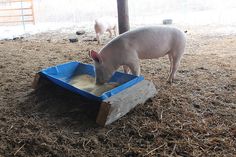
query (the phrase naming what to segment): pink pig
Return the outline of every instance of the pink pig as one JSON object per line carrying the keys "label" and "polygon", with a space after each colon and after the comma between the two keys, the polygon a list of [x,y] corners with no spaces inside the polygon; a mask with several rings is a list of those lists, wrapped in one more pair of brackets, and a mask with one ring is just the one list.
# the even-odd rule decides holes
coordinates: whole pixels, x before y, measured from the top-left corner
{"label": "pink pig", "polygon": [[140,75],[140,64],[139,59],[152,59],[162,57],[168,55],[170,62],[170,71],[169,76],[167,81],[170,83],[174,80],[177,69],[184,52],[186,40],[184,33],[176,28],[170,27],[156,26],[151,27],[146,27],[140,28],[126,32],[118,36],[112,40],[99,51],[101,52],[90,51],[90,57],[94,60],[96,77],[96,84],[102,84],[108,81],[111,77],[114,71],[116,71],[122,65],[126,74],[129,70],[135,75]]}
{"label": "pink pig", "polygon": [[105,17],[97,19],[95,21],[94,27],[96,35],[96,39],[97,39],[99,45],[101,43],[100,36],[106,32],[109,32],[110,36],[109,36],[111,39],[112,35],[112,31],[114,31],[114,35],[116,36],[116,28],[117,30],[116,20],[114,18],[108,17]]}

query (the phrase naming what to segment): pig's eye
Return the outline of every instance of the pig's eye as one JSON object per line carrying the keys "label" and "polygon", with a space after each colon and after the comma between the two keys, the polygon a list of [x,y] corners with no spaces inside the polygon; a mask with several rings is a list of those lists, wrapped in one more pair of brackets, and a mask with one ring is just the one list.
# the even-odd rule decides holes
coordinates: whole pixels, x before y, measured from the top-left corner
{"label": "pig's eye", "polygon": [[98,63],[99,63],[99,59],[98,58],[94,58],[94,61]]}

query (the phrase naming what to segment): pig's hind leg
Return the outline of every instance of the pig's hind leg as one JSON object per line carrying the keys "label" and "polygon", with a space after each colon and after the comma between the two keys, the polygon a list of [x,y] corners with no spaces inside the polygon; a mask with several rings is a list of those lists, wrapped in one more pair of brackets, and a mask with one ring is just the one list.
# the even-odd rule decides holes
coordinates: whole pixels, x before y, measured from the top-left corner
{"label": "pig's hind leg", "polygon": [[110,29],[108,29],[109,34],[109,38],[112,38],[112,30]]}
{"label": "pig's hind leg", "polygon": [[173,83],[171,82],[173,82],[175,78],[176,72],[180,63],[181,55],[174,55],[177,53],[169,53],[168,55],[170,62],[170,71],[169,76],[167,82],[171,84]]}
{"label": "pig's hind leg", "polygon": [[[173,64],[173,59],[171,55],[169,53],[168,56],[170,63],[169,76],[168,78],[169,78],[172,70]],[[169,80],[170,79],[168,79],[168,80]]]}
{"label": "pig's hind leg", "polygon": [[117,35],[117,27],[115,25],[113,29],[114,33],[115,38]]}

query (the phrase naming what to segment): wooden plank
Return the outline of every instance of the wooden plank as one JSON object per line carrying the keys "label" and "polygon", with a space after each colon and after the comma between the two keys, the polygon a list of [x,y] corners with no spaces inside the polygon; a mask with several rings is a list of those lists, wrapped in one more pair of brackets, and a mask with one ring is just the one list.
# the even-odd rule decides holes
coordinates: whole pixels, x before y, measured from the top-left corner
{"label": "wooden plank", "polygon": [[104,126],[106,125],[107,117],[108,117],[110,112],[111,106],[109,103],[103,102],[100,104],[99,112],[96,119],[97,124],[102,125],[100,126]]}
{"label": "wooden plank", "polygon": [[7,11],[20,10],[31,10],[32,8],[33,7],[29,7],[25,8],[10,8],[4,9],[0,9],[0,11]]}
{"label": "wooden plank", "polygon": [[129,30],[130,29],[129,20],[128,4],[128,0],[117,0],[117,4],[118,16],[119,30],[119,34],[121,34]]}
{"label": "wooden plank", "polygon": [[32,87],[33,89],[37,89],[39,84],[40,76],[40,74],[38,73],[36,73],[34,79],[32,83]]}
{"label": "wooden plank", "polygon": [[34,22],[34,20],[25,20],[23,21],[0,21],[0,23],[16,23],[29,22]]}
{"label": "wooden plank", "polygon": [[48,79],[42,76],[38,73],[36,73],[33,81],[31,85],[32,88],[36,90],[44,86],[46,86],[52,82]]}
{"label": "wooden plank", "polygon": [[23,15],[19,14],[17,15],[12,15],[0,16],[0,18],[4,18],[15,17],[28,16],[33,16],[33,14],[25,14]]}
{"label": "wooden plank", "polygon": [[31,2],[33,0],[7,0],[9,1],[4,1],[4,3],[8,3],[21,2]]}
{"label": "wooden plank", "polygon": [[140,104],[144,103],[150,98],[156,95],[157,91],[154,84],[149,81],[145,80],[113,96],[109,98],[102,102],[99,111],[96,121],[99,125],[104,126],[109,124],[115,121],[120,118],[126,114],[133,108],[137,105]]}

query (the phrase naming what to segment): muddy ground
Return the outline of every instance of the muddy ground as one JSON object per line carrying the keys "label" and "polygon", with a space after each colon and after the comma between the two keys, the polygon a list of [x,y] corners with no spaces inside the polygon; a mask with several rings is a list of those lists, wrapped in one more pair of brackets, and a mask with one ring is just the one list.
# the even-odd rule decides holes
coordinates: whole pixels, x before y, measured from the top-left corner
{"label": "muddy ground", "polygon": [[[141,156],[228,156],[236,156],[236,35],[210,34],[201,34],[189,29],[187,35],[187,42],[186,51],[177,74],[177,79],[172,86],[166,83],[169,67],[167,56],[156,60],[146,60],[141,62],[141,73],[147,79],[153,81],[159,91],[157,95],[143,104],[138,106],[122,118],[105,128],[98,126],[95,122],[97,107],[92,106],[80,97],[51,84],[35,91],[30,87],[35,73],[43,68],[74,60],[92,64],[92,60],[88,56],[88,51],[92,49],[99,50],[102,46],[93,41],[93,33],[90,32],[78,37],[80,42],[68,43],[68,34],[55,32],[38,34],[23,39],[13,40],[0,40],[0,47],[0,156],[6,157],[11,156],[28,157],[39,156],[43,157],[50,156],[56,157],[83,156],[95,156],[99,157],[108,156],[124,156],[128,157]],[[104,44],[110,39],[106,36],[102,43]]]}

